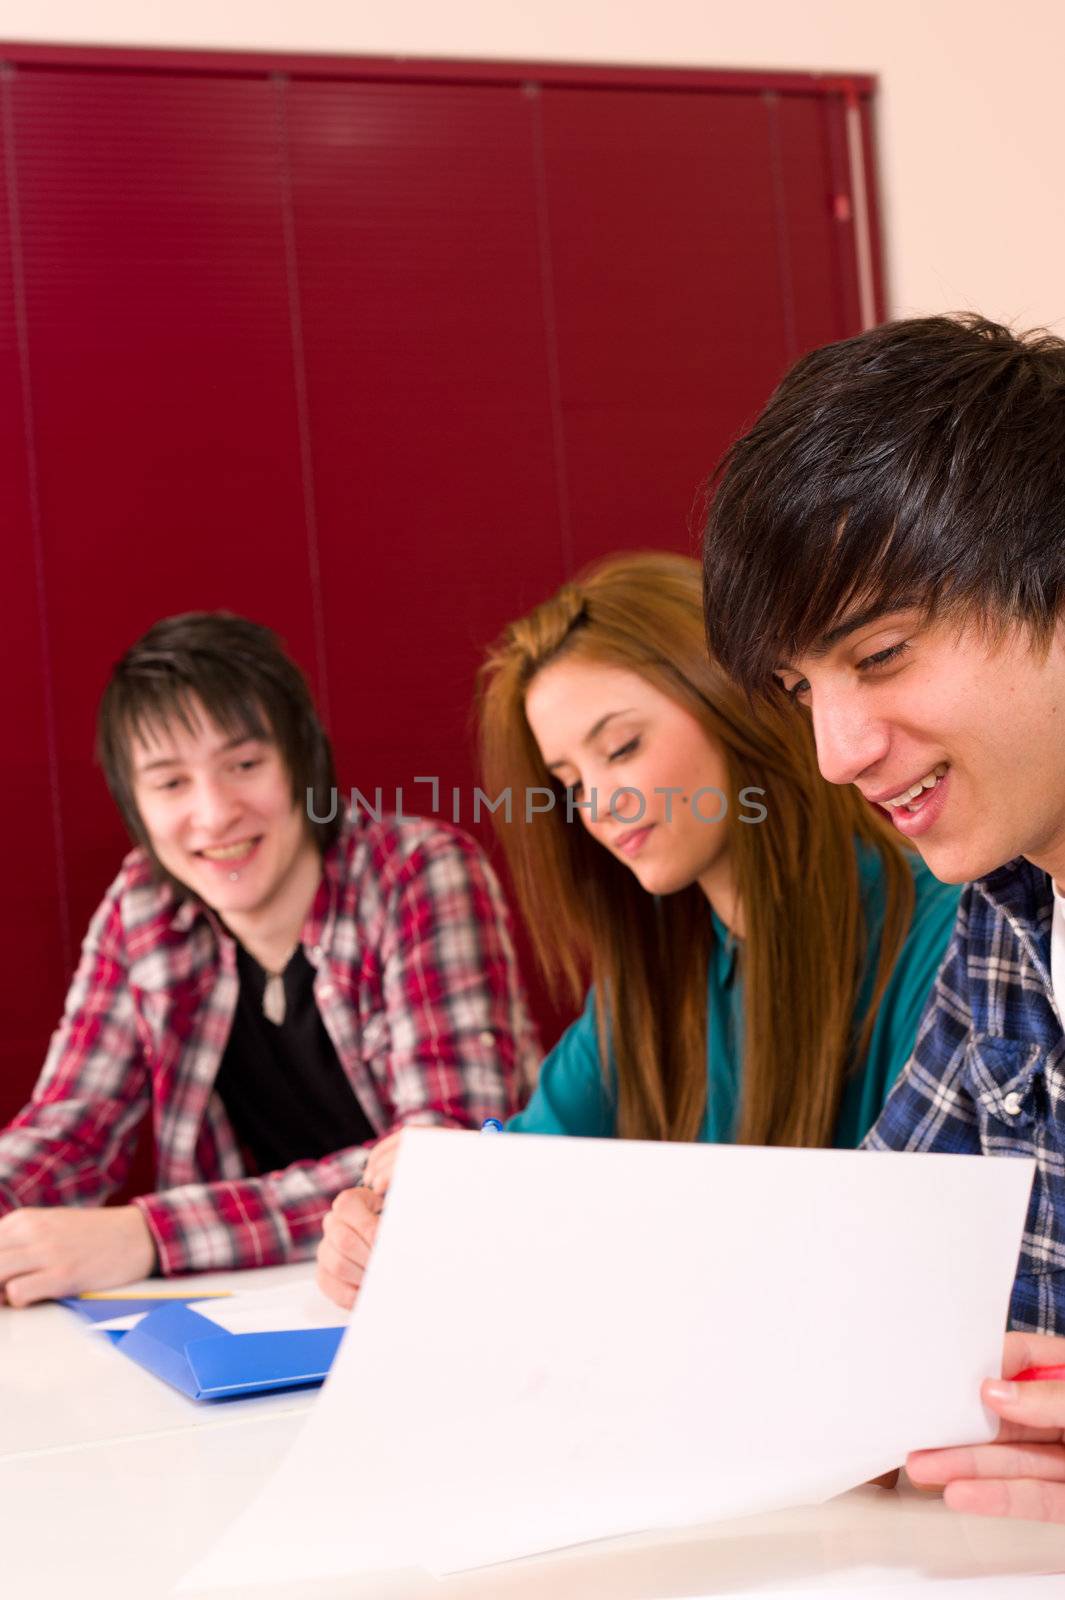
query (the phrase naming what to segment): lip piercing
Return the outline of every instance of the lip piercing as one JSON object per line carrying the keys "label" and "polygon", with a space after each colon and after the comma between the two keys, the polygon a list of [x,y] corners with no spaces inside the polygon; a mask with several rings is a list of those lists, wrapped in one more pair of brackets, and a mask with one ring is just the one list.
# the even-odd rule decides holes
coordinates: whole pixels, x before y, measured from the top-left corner
{"label": "lip piercing", "polygon": [[232,871],[229,875],[230,881],[234,882],[239,881],[240,875],[238,871]]}

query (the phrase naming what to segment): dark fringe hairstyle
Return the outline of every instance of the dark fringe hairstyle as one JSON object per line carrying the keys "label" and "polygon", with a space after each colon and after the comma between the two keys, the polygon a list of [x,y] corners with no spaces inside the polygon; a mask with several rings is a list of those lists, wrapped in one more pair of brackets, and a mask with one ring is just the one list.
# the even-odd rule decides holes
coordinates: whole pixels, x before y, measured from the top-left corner
{"label": "dark fringe hairstyle", "polygon": [[[229,737],[267,738],[276,742],[291,780],[294,803],[305,804],[308,791],[312,791],[315,816],[330,816],[336,780],[332,752],[303,673],[287,655],[279,637],[267,627],[226,612],[192,612],[160,620],[115,663],[98,712],[96,749],[98,762],[134,842],[154,856],[133,795],[131,741],[175,720],[192,733],[197,704]],[[325,849],[338,837],[340,807],[330,822],[307,822],[321,850]]]}
{"label": "dark fringe hairstyle", "polygon": [[807,354],[790,370],[751,430],[731,447],[710,481],[703,547],[705,624],[710,645],[725,668],[749,693],[765,692],[776,664],[802,656],[852,609],[953,611],[995,630],[1013,621],[1027,624],[1034,642],[1046,644],[1065,597],[1065,341],[1043,332],[1020,336],[977,315],[928,317],[894,322]]}

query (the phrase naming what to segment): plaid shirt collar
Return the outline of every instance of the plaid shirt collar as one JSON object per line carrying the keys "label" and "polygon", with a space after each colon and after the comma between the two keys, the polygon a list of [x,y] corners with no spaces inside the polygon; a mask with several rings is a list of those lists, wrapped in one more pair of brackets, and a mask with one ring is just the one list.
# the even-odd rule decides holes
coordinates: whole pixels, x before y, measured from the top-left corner
{"label": "plaid shirt collar", "polygon": [[1046,913],[1052,912],[1053,898],[1051,882],[1048,874],[1023,857],[1017,857],[974,882],[975,886],[990,903],[1009,917],[1011,921],[1034,932],[1040,932]]}
{"label": "plaid shirt collar", "polygon": [[974,883],[969,928],[970,981],[967,993],[973,1029],[979,1034],[1000,1036],[1025,1041],[1055,1063],[1065,1064],[1065,1039],[1062,1032],[1061,1009],[1065,996],[1055,996],[1051,970],[1051,933],[1053,917],[1053,886],[1049,874],[1026,859],[1017,858]]}
{"label": "plaid shirt collar", "polygon": [[1023,857],[1018,857],[974,882],[974,886],[993,910],[1005,918],[1026,949],[1048,989],[1051,985],[1049,940],[1053,914],[1053,887],[1049,874]]}

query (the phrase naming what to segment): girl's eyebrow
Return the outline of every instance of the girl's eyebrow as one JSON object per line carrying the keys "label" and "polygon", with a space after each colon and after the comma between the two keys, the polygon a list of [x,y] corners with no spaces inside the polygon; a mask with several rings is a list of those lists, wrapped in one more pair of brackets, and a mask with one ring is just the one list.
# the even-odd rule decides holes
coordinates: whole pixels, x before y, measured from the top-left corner
{"label": "girl's eyebrow", "polygon": [[590,745],[600,733],[608,722],[619,716],[628,714],[635,708],[625,708],[609,712],[599,719],[588,732],[582,742],[586,746]]}
{"label": "girl's eyebrow", "polygon": [[[596,722],[582,740],[583,746],[587,747],[596,739],[603,729],[612,719],[629,713],[635,708],[624,708],[606,713]],[[560,759],[546,764],[547,771],[554,772],[558,767],[569,764],[566,760]]]}

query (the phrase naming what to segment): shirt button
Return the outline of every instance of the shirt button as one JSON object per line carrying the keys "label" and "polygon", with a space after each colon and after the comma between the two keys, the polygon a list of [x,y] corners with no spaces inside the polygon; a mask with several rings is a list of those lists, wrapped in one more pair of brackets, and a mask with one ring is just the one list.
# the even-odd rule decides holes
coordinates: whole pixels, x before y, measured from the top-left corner
{"label": "shirt button", "polygon": [[491,1030],[482,1030],[479,1035],[479,1042],[485,1046],[492,1046],[495,1042],[495,1036]]}
{"label": "shirt button", "polygon": [[1022,1103],[1020,1095],[1016,1092],[1011,1092],[1005,1096],[1003,1103],[1004,1109],[1010,1117],[1014,1117],[1018,1115],[1022,1108]]}

